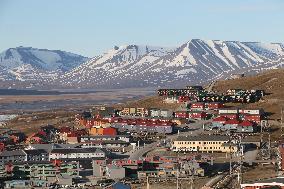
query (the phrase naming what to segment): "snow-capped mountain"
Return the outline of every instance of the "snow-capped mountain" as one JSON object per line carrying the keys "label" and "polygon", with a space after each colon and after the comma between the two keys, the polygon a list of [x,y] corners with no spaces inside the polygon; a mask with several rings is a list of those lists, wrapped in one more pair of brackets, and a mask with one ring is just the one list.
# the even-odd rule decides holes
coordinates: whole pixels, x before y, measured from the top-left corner
{"label": "snow-capped mountain", "polygon": [[193,39],[179,46],[171,48],[135,45],[116,46],[104,54],[90,59],[81,56],[59,51],[51,51],[28,48],[23,48],[9,49],[0,55],[0,80],[7,81],[16,81],[11,83],[16,87],[20,84],[25,87],[74,88],[115,88],[138,87],[177,87],[192,84],[204,84],[216,79],[225,78],[229,78],[232,74],[241,73],[253,74],[268,69],[272,69],[282,67],[284,60],[284,45],[279,43],[240,42],[236,41],[207,40]]}
{"label": "snow-capped mountain", "polygon": [[15,48],[11,48],[5,51],[0,54],[0,80],[5,81],[7,80],[12,81],[23,81],[27,82],[29,81],[33,82],[38,81],[43,81],[41,82],[50,81],[56,79],[59,75],[64,73],[74,68],[87,61],[88,58],[75,54],[58,50],[39,49],[28,47],[19,47]]}
{"label": "snow-capped mountain", "polygon": [[145,46],[132,45],[116,47],[103,55],[92,59],[58,78],[57,82],[62,84],[63,86],[88,88],[93,87],[108,87],[112,88],[129,87],[133,87],[182,86],[186,84],[201,84],[216,79],[230,77],[231,74],[239,73],[258,72],[265,69],[269,69],[279,67],[284,57],[284,44],[272,43],[267,44],[254,42],[223,41],[217,40],[207,40],[193,39],[178,47],[174,48],[169,48]]}

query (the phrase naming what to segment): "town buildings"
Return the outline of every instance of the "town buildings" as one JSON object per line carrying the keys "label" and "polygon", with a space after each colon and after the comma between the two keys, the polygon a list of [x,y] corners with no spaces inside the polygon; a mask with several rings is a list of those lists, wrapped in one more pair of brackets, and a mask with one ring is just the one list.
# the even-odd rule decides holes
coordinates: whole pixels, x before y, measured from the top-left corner
{"label": "town buildings", "polygon": [[174,140],[172,144],[171,149],[176,152],[191,152],[189,151],[196,152],[218,152],[229,153],[236,152],[237,150],[237,146],[231,142],[229,136],[217,135],[201,135],[199,136],[191,136],[179,137],[175,140]]}

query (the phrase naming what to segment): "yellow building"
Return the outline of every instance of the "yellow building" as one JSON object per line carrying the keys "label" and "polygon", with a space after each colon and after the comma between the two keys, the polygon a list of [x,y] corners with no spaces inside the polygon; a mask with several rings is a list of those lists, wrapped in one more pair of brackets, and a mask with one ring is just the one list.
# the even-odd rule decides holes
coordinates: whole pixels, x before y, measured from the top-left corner
{"label": "yellow building", "polygon": [[236,145],[229,142],[229,136],[215,135],[202,135],[198,136],[194,136],[178,137],[172,144],[172,150],[178,152],[188,152],[192,151],[197,152],[217,152],[230,153],[237,152],[237,149],[238,150]]}

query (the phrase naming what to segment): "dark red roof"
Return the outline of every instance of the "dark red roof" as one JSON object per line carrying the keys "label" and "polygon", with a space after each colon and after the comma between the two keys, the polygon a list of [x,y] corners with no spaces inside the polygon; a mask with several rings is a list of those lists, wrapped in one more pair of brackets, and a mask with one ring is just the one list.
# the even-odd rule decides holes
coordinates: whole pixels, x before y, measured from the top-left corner
{"label": "dark red roof", "polygon": [[244,121],[240,123],[240,126],[249,127],[249,126],[253,126],[253,124],[249,121]]}
{"label": "dark red roof", "polygon": [[239,124],[240,122],[239,121],[235,119],[232,119],[227,121],[226,120],[225,124]]}
{"label": "dark red roof", "polygon": [[219,117],[213,119],[213,121],[218,122],[228,121],[227,120],[227,118],[223,116],[219,116]]}

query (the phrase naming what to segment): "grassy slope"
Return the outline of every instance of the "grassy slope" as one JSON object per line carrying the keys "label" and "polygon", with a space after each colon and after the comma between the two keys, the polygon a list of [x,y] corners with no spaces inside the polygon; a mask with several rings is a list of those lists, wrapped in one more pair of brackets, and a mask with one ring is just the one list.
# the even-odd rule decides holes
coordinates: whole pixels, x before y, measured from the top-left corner
{"label": "grassy slope", "polygon": [[170,109],[175,109],[181,105],[177,104],[169,104],[163,103],[163,98],[158,96],[150,96],[137,100],[129,101],[123,104],[117,105],[114,107],[135,107],[152,108]]}

